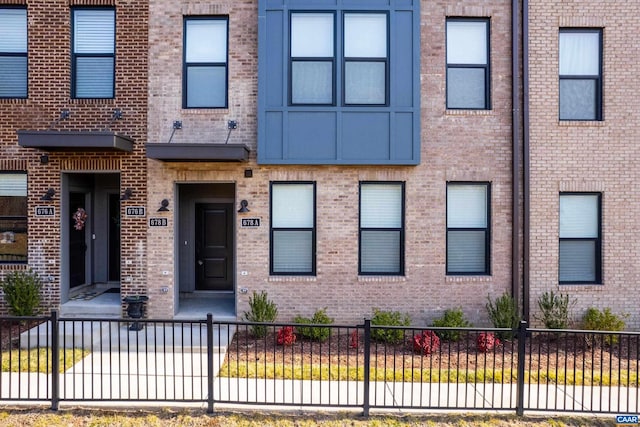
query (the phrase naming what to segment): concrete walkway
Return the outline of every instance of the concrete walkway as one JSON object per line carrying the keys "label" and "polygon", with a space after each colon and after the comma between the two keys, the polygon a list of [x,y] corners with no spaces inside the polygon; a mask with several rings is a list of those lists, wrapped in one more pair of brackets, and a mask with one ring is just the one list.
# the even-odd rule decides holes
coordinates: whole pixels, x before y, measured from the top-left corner
{"label": "concrete walkway", "polygon": [[[95,342],[92,353],[68,368],[60,378],[60,395],[62,400],[102,405],[122,406],[123,401],[133,400],[129,405],[141,406],[154,405],[166,405],[165,401],[191,401],[193,406],[205,407],[208,395],[207,360],[205,327],[149,323],[141,332],[130,331],[126,324],[115,322],[100,326],[101,338]],[[365,384],[360,381],[320,381],[244,379],[215,376],[213,393],[216,408],[235,407],[243,403],[269,407],[285,405],[294,409],[311,406],[322,407],[335,404],[344,407],[363,407]],[[369,391],[370,406],[388,410],[415,409],[516,410],[516,384],[481,383],[477,384],[372,382]],[[636,413],[640,412],[638,387],[612,387],[566,386],[551,384],[525,384],[524,407],[530,411],[554,411]],[[29,404],[28,400],[48,400],[51,395],[51,375],[32,373],[1,373],[0,378],[0,398],[19,404]],[[214,326],[214,342],[219,343],[214,350],[214,372],[218,373],[224,361],[228,344],[235,331],[234,326]]]}

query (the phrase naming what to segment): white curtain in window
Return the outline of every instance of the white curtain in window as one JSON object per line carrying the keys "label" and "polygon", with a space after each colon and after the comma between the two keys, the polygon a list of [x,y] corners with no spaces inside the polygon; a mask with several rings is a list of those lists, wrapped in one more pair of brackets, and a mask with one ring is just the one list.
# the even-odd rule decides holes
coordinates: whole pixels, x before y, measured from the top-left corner
{"label": "white curtain in window", "polygon": [[402,184],[361,184],[360,226],[363,228],[402,228]]}
{"label": "white curtain in window", "polygon": [[560,75],[572,75],[576,76],[583,75],[599,75],[599,67],[600,36],[599,32],[560,32],[559,37],[560,41],[559,46],[559,71]]}
{"label": "white curtain in window", "polygon": [[487,64],[487,22],[479,21],[447,21],[446,25],[447,29],[446,39],[447,59],[448,64]]}
{"label": "white curtain in window", "polygon": [[598,195],[560,195],[560,238],[597,238],[599,225],[598,222]]}
{"label": "white curtain in window", "polygon": [[226,63],[227,59],[227,21],[222,19],[211,20],[197,19],[192,19],[186,21],[186,61],[190,63],[195,62],[212,63]]}
{"label": "white curtain in window", "polygon": [[451,184],[447,186],[447,228],[487,228],[487,185],[482,185]]}
{"label": "white curtain in window", "polygon": [[314,203],[313,184],[273,184],[272,189],[272,217],[271,219],[273,228],[313,228],[314,224]]}
{"label": "white curtain in window", "polygon": [[23,53],[27,52],[27,18],[25,9],[0,9],[0,52],[9,53]]}
{"label": "white curtain in window", "polygon": [[371,58],[385,58],[387,55],[387,19],[386,14],[356,13],[349,13],[344,15],[344,56],[348,58],[360,57]]}
{"label": "white curtain in window", "polygon": [[334,53],[334,21],[333,14],[325,13],[296,13],[291,15],[291,57],[333,57]]}
{"label": "white curtain in window", "polygon": [[23,196],[23,197],[27,195],[27,175],[22,173],[20,174],[0,174],[0,196]]}
{"label": "white curtain in window", "polygon": [[74,11],[74,52],[94,54],[99,53],[110,54],[114,53],[115,27],[115,12],[112,10],[101,10],[83,9]]}

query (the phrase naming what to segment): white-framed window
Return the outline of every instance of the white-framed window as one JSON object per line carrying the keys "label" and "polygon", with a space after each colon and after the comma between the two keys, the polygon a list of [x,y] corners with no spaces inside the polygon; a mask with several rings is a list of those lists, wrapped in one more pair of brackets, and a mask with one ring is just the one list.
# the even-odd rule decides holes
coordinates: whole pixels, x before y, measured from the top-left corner
{"label": "white-framed window", "polygon": [[73,30],[72,43],[72,98],[114,98],[115,94],[115,11],[112,7],[107,9],[99,8],[73,8],[72,13]]}
{"label": "white-framed window", "polygon": [[359,275],[404,275],[404,182],[360,182],[360,216],[359,239]]}
{"label": "white-framed window", "polygon": [[446,104],[448,109],[490,109],[490,20],[485,18],[447,18],[446,23],[446,60],[447,64],[446,91]]}
{"label": "white-framed window", "polygon": [[315,205],[315,182],[271,182],[271,194],[270,265],[270,275],[315,275],[316,220]]}
{"label": "white-framed window", "polygon": [[446,272],[451,275],[490,275],[490,183],[482,183],[449,182],[447,186],[447,249]]}
{"label": "white-framed window", "polygon": [[559,34],[559,120],[582,120],[593,121],[602,120],[602,29],[588,29],[562,28]]}
{"label": "white-framed window", "polygon": [[19,172],[0,172],[0,263],[27,263],[27,174]]}
{"label": "white-framed window", "polygon": [[[337,105],[336,94],[341,88],[338,98],[343,105],[386,105],[388,101],[388,53],[389,49],[388,34],[388,16],[387,12],[362,11],[350,11],[342,13],[337,22],[335,12],[291,12],[290,17],[289,101],[291,105]],[[343,36],[336,44],[336,34]],[[336,32],[336,25],[340,26],[340,31]]]}
{"label": "white-framed window", "polygon": [[564,284],[571,284],[580,283],[597,284],[601,283],[602,266],[601,251],[601,193],[560,193],[559,229],[559,283]]}
{"label": "white-framed window", "polygon": [[28,94],[28,68],[27,33],[27,10],[23,7],[3,7],[0,7],[0,98],[26,98]]}
{"label": "white-framed window", "polygon": [[184,21],[184,50],[183,77],[183,108],[226,108],[228,100],[227,82],[228,78],[228,17],[217,16],[213,17],[186,17]]}

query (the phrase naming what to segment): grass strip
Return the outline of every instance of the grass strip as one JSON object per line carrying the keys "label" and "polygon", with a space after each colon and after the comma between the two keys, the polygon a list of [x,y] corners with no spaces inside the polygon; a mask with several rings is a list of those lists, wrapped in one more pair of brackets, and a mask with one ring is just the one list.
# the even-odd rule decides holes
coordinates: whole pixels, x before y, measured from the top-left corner
{"label": "grass strip", "polygon": [[[17,350],[7,351],[0,353],[0,360],[1,372],[33,372],[50,374],[52,367],[52,352],[50,348],[37,348],[26,350],[21,349]],[[82,349],[62,349],[59,351],[60,373],[61,373],[91,353]]]}

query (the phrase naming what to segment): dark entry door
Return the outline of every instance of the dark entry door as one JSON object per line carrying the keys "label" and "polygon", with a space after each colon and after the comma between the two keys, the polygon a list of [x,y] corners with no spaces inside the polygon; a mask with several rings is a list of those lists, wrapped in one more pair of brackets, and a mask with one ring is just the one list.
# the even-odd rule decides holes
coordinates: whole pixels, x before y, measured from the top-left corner
{"label": "dark entry door", "polygon": [[[69,249],[69,254],[70,288],[84,284],[86,279],[86,254],[87,250],[86,239],[86,224],[81,221],[76,221],[73,214],[70,218]],[[69,210],[72,214],[76,213],[80,207],[86,210],[85,201],[85,193],[79,192],[69,192]]]}
{"label": "dark entry door", "polygon": [[233,291],[233,204],[227,203],[208,203],[206,204],[196,204],[196,221],[195,225],[196,239],[195,255],[196,283],[195,290]]}

